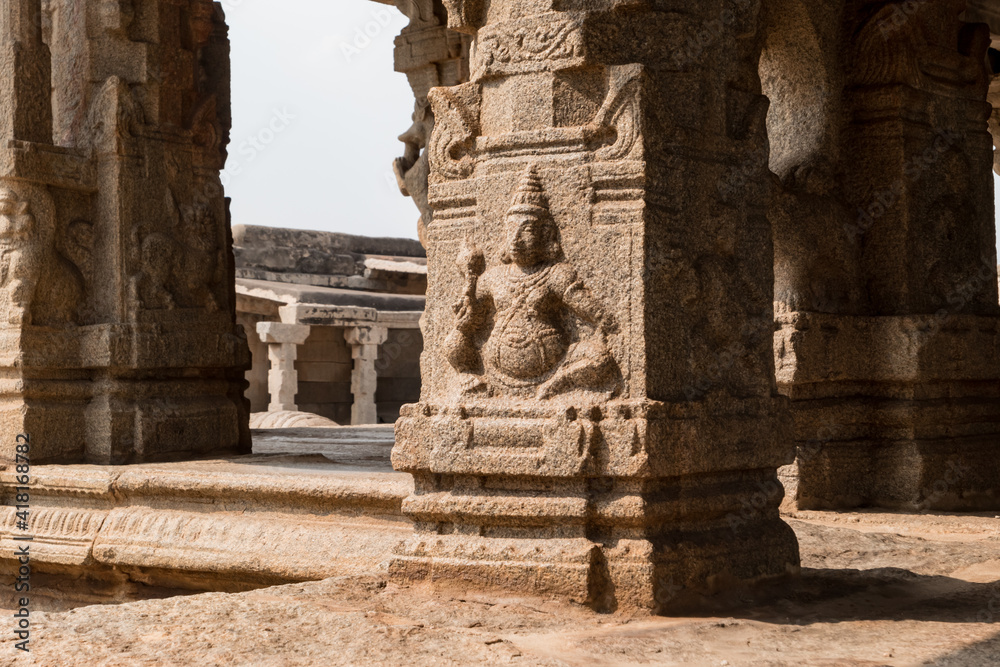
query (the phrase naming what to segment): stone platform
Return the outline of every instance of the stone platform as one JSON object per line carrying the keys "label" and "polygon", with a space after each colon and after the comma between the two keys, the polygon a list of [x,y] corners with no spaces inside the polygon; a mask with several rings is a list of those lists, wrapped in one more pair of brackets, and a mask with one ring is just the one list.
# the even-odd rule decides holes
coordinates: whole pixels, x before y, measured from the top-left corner
{"label": "stone platform", "polygon": [[[411,522],[401,514],[401,501],[413,491],[411,476],[393,472],[388,459],[394,435],[390,427],[255,431],[254,454],[223,459],[124,466],[32,466],[30,521],[33,587],[39,587],[50,608],[155,595],[148,588],[163,588],[165,594],[181,591],[236,591],[279,583],[322,579],[331,576],[367,574],[383,569],[390,553],[412,533]],[[4,507],[0,509],[0,566],[6,574],[15,569],[13,535],[17,533],[14,500],[15,473],[0,472]],[[85,578],[87,585],[64,581]]]}

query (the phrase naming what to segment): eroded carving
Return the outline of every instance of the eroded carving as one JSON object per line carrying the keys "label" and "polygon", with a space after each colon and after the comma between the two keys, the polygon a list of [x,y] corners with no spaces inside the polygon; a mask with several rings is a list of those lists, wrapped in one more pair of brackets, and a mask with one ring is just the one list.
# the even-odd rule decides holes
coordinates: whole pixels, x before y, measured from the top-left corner
{"label": "eroded carving", "polygon": [[848,314],[865,312],[866,300],[862,283],[856,219],[844,203],[832,165],[825,159],[794,168],[783,184],[775,178],[771,219],[774,238],[775,273],[775,313],[805,311]]}
{"label": "eroded carving", "polygon": [[11,324],[59,327],[79,322],[79,312],[85,300],[83,278],[78,268],[56,249],[53,214],[48,205],[42,204],[35,210],[30,196],[20,193],[12,187],[0,186],[0,283],[6,322]]}
{"label": "eroded carving", "polygon": [[470,247],[459,260],[467,286],[456,308],[457,326],[447,344],[450,362],[461,375],[461,390],[527,394],[543,399],[574,390],[614,394],[620,382],[617,366],[608,349],[605,338],[615,327],[564,257],[558,228],[552,216],[540,177],[533,165],[523,175],[506,216],[506,241],[500,265],[484,271],[485,263],[481,253]]}
{"label": "eroded carving", "polygon": [[[855,85],[871,86],[901,84],[918,87],[931,80],[963,84],[986,81],[985,61],[981,56],[990,43],[989,29],[982,25],[966,24],[959,29],[957,19],[965,8],[965,2],[913,3],[901,1],[885,3],[860,23],[851,42],[850,72]],[[952,31],[952,25],[958,39],[951,43],[942,37]],[[950,26],[945,31],[940,28],[945,25]]]}
{"label": "eroded carving", "polygon": [[176,308],[204,308],[212,313],[220,308],[215,293],[224,278],[215,216],[210,206],[202,201],[190,206],[178,206],[172,194],[167,201],[172,223],[169,230],[151,231],[142,236],[140,244],[140,269],[132,276],[131,293],[149,310],[170,310]]}
{"label": "eroded carving", "polygon": [[555,20],[545,17],[512,26],[506,25],[481,31],[472,67],[477,77],[490,73],[499,73],[523,66],[551,69],[557,66],[563,61],[572,60],[583,56],[584,45],[582,24],[573,19]]}
{"label": "eroded carving", "polygon": [[485,19],[485,12],[489,0],[442,0],[448,14],[448,27],[454,30],[471,34],[475,34],[476,30],[480,27]]}
{"label": "eroded carving", "polygon": [[36,242],[32,237],[36,232],[37,224],[29,203],[8,187],[0,187],[0,282],[6,321],[12,324],[30,324],[30,307],[37,285],[41,268],[41,257]]}
{"label": "eroded carving", "polygon": [[428,203],[428,180],[430,171],[428,151],[426,149],[434,127],[434,118],[428,101],[425,99],[416,101],[413,116],[413,125],[398,139],[406,145],[404,155],[394,161],[393,168],[401,193],[405,196],[411,197],[421,213],[418,225],[418,234],[422,244],[426,245],[426,230],[432,219],[433,213]]}

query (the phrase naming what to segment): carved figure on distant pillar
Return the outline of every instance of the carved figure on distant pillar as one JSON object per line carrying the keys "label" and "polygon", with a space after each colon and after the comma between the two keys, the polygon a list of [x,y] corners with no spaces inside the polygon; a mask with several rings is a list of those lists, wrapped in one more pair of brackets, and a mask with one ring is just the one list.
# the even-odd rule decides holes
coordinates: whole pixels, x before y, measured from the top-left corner
{"label": "carved figure on distant pillar", "polygon": [[[459,320],[448,344],[450,362],[462,375],[462,389],[467,392],[476,390],[531,392],[539,399],[549,398],[570,388],[613,394],[617,388],[618,370],[605,342],[605,334],[612,332],[614,327],[563,256],[558,227],[552,217],[541,180],[532,165],[523,176],[506,217],[507,237],[501,264],[479,275],[484,264],[480,253],[470,249],[460,259],[468,286],[455,310]],[[476,345],[490,321],[494,324],[481,345]],[[480,360],[484,373],[477,374]]]}
{"label": "carved figure on distant pillar", "polygon": [[440,0],[395,0],[395,5],[411,21],[397,39],[394,59],[396,71],[405,73],[414,95],[415,103],[411,127],[398,137],[405,145],[404,155],[393,162],[393,169],[401,194],[412,198],[419,211],[418,234],[422,243],[426,242],[426,230],[432,219],[433,213],[428,203],[428,179],[431,168],[428,157],[428,148],[435,122],[435,113],[428,101],[428,93],[432,88],[453,86],[469,81],[468,63],[471,37],[446,30],[446,12]]}
{"label": "carved figure on distant pillar", "polygon": [[7,322],[14,324],[30,324],[29,306],[37,284],[40,267],[39,258],[33,250],[38,246],[30,239],[36,228],[36,221],[29,208],[29,202],[21,200],[14,192],[6,188],[0,188],[0,286],[2,286]]}
{"label": "carved figure on distant pillar", "polygon": [[426,229],[433,215],[428,203],[428,185],[429,167],[428,154],[426,150],[434,124],[434,118],[427,100],[423,99],[416,102],[413,114],[413,123],[409,129],[398,137],[405,145],[404,155],[394,161],[393,168],[401,193],[413,199],[421,214],[418,224],[418,235],[422,244],[426,244]]}

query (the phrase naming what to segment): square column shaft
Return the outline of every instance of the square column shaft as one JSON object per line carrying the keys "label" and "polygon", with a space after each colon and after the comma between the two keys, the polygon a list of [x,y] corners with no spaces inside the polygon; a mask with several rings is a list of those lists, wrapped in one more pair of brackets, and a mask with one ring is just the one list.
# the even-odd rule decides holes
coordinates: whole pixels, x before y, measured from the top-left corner
{"label": "square column shaft", "polygon": [[378,375],[376,365],[380,346],[387,340],[388,330],[383,327],[350,327],[345,330],[345,338],[352,350],[353,366],[351,380],[351,390],[353,395],[352,414],[352,425],[378,424],[376,397]]}
{"label": "square column shaft", "polygon": [[42,40],[41,0],[5,0],[0,10],[0,62],[4,65],[0,74],[0,140],[4,144],[12,140],[52,144],[51,61],[49,50]]}
{"label": "square column shaft", "polygon": [[[841,202],[827,195],[817,220],[834,219],[830,211],[846,211],[846,218],[822,235],[798,265],[815,262],[790,289],[799,305],[779,316],[775,344],[778,385],[792,399],[798,448],[796,504],[805,510],[876,506],[907,509],[1000,510],[1000,309],[998,305],[992,141],[988,129],[988,28],[959,21],[963,3],[916,3],[903,14],[898,4],[856,0],[848,3],[842,30],[843,54]],[[806,296],[817,285],[852,295],[850,299],[823,304]]]}
{"label": "square column shaft", "polygon": [[[33,442],[32,462],[116,464],[250,449],[248,405],[243,397],[249,354],[246,339],[235,320],[234,272],[228,205],[220,180],[229,134],[229,42],[221,6],[208,0],[145,0],[141,2],[57,2],[43,3],[39,0],[4,0],[0,7],[0,313],[0,425],[5,433],[29,433]],[[0,450],[0,459],[10,461],[16,457],[12,438]]]}
{"label": "square column shaft", "polygon": [[[796,539],[777,513],[783,493],[775,469],[792,459],[785,401],[776,394],[771,343],[773,270],[766,206],[766,104],[757,75],[759,2],[741,0],[664,7],[641,4],[618,10],[598,0],[571,3],[455,0],[446,3],[451,27],[474,35],[470,83],[429,92],[435,123],[428,150],[431,170],[429,201],[435,213],[427,233],[429,289],[423,328],[422,399],[398,421],[394,465],[415,475],[416,489],[403,508],[416,521],[417,535],[391,562],[392,576],[409,580],[449,580],[567,596],[603,609],[632,606],[664,611],[680,607],[721,584],[783,574],[799,566]],[[706,43],[698,36],[711,29],[719,37]]]}
{"label": "square column shaft", "polygon": [[298,390],[298,374],[295,368],[298,345],[304,344],[312,328],[308,325],[269,322],[258,322],[257,331],[262,342],[268,345],[268,356],[270,364],[268,375],[268,388],[270,396],[269,411],[294,411],[298,410],[295,400]]}

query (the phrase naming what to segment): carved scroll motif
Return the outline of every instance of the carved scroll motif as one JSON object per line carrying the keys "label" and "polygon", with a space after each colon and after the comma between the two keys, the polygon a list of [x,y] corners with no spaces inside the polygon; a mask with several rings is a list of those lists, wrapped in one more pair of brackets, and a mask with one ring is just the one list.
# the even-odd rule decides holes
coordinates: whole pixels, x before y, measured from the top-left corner
{"label": "carved scroll motif", "polygon": [[556,19],[544,17],[526,23],[506,24],[481,30],[471,66],[475,74],[474,79],[486,75],[505,74],[536,69],[550,69],[573,64],[584,56],[583,24],[573,19]]}
{"label": "carved scroll motif", "polygon": [[640,96],[642,84],[643,69],[642,65],[631,65],[612,69],[609,75],[609,91],[604,103],[596,116],[593,124],[599,127],[607,127],[615,129],[615,139],[613,143],[597,151],[597,158],[603,160],[615,160],[629,158],[633,149],[640,140],[642,131],[640,107]]}
{"label": "carved scroll motif", "polygon": [[472,174],[474,167],[472,152],[475,138],[478,134],[478,86],[469,83],[449,88],[433,88],[427,95],[434,114],[434,126],[429,145],[429,158],[432,171],[453,179],[466,178]]}

